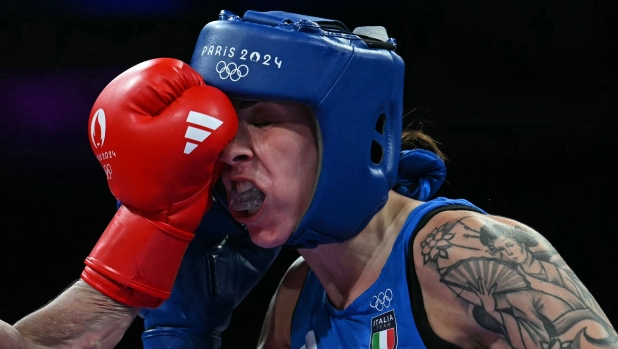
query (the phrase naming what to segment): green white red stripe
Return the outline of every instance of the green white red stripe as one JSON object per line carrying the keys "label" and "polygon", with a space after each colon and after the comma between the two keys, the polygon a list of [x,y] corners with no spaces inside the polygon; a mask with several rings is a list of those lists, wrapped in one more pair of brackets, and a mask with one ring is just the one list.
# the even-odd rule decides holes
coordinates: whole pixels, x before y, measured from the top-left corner
{"label": "green white red stripe", "polygon": [[394,327],[386,330],[378,332],[373,334],[372,339],[372,349],[393,349],[395,345],[395,332]]}

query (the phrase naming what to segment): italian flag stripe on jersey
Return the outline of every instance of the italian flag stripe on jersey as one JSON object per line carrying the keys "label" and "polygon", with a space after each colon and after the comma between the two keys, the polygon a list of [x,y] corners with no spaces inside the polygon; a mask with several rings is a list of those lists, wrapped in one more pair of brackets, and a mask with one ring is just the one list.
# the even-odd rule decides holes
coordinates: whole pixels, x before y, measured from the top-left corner
{"label": "italian flag stripe on jersey", "polygon": [[392,328],[387,330],[381,331],[373,334],[372,341],[372,349],[393,349],[395,343],[394,332],[394,328]]}

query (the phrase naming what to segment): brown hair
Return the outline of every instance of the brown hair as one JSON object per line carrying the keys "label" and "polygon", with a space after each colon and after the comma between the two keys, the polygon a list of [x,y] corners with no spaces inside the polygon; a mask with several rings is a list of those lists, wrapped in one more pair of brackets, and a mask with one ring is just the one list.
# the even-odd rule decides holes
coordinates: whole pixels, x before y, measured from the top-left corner
{"label": "brown hair", "polygon": [[[431,151],[437,154],[443,161],[447,161],[448,159],[444,153],[439,148],[440,143],[427,134],[422,131],[424,120],[414,119],[403,132],[402,137],[402,150],[410,150],[419,148]],[[412,110],[404,117],[416,114],[426,114],[427,110],[417,109]]]}

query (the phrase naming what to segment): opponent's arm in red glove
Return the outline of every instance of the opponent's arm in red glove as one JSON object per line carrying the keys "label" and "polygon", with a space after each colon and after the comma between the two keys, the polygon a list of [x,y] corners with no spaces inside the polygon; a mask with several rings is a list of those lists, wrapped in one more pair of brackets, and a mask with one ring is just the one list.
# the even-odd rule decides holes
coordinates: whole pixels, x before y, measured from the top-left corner
{"label": "opponent's arm in red glove", "polygon": [[87,259],[81,278],[94,288],[118,302],[135,307],[155,307],[168,298],[184,253],[203,215],[211,204],[210,190],[216,180],[220,165],[217,161],[218,155],[235,136],[238,121],[233,106],[227,97],[218,89],[205,85],[201,76],[188,65],[175,59],[163,58],[141,63],[118,76],[103,90],[93,106],[89,123],[91,147],[106,173],[111,193],[124,204],[117,212]]}

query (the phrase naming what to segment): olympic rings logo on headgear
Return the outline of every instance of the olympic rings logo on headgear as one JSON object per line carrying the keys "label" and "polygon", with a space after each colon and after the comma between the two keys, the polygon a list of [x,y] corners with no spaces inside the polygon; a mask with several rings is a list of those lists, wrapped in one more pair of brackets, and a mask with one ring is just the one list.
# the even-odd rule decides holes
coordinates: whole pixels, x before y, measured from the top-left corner
{"label": "olympic rings logo on headgear", "polygon": [[233,62],[229,63],[229,64],[224,61],[219,61],[216,66],[216,72],[219,73],[220,78],[224,80],[228,78],[232,81],[237,81],[242,78],[248,75],[249,70],[248,66],[243,64],[239,65]]}
{"label": "olympic rings logo on headgear", "polygon": [[371,302],[370,300],[370,305],[371,307],[377,309],[375,310],[381,311],[385,308],[389,308],[392,300],[393,296],[392,290],[389,288],[384,291],[385,292],[380,292],[377,296],[373,296]]}

